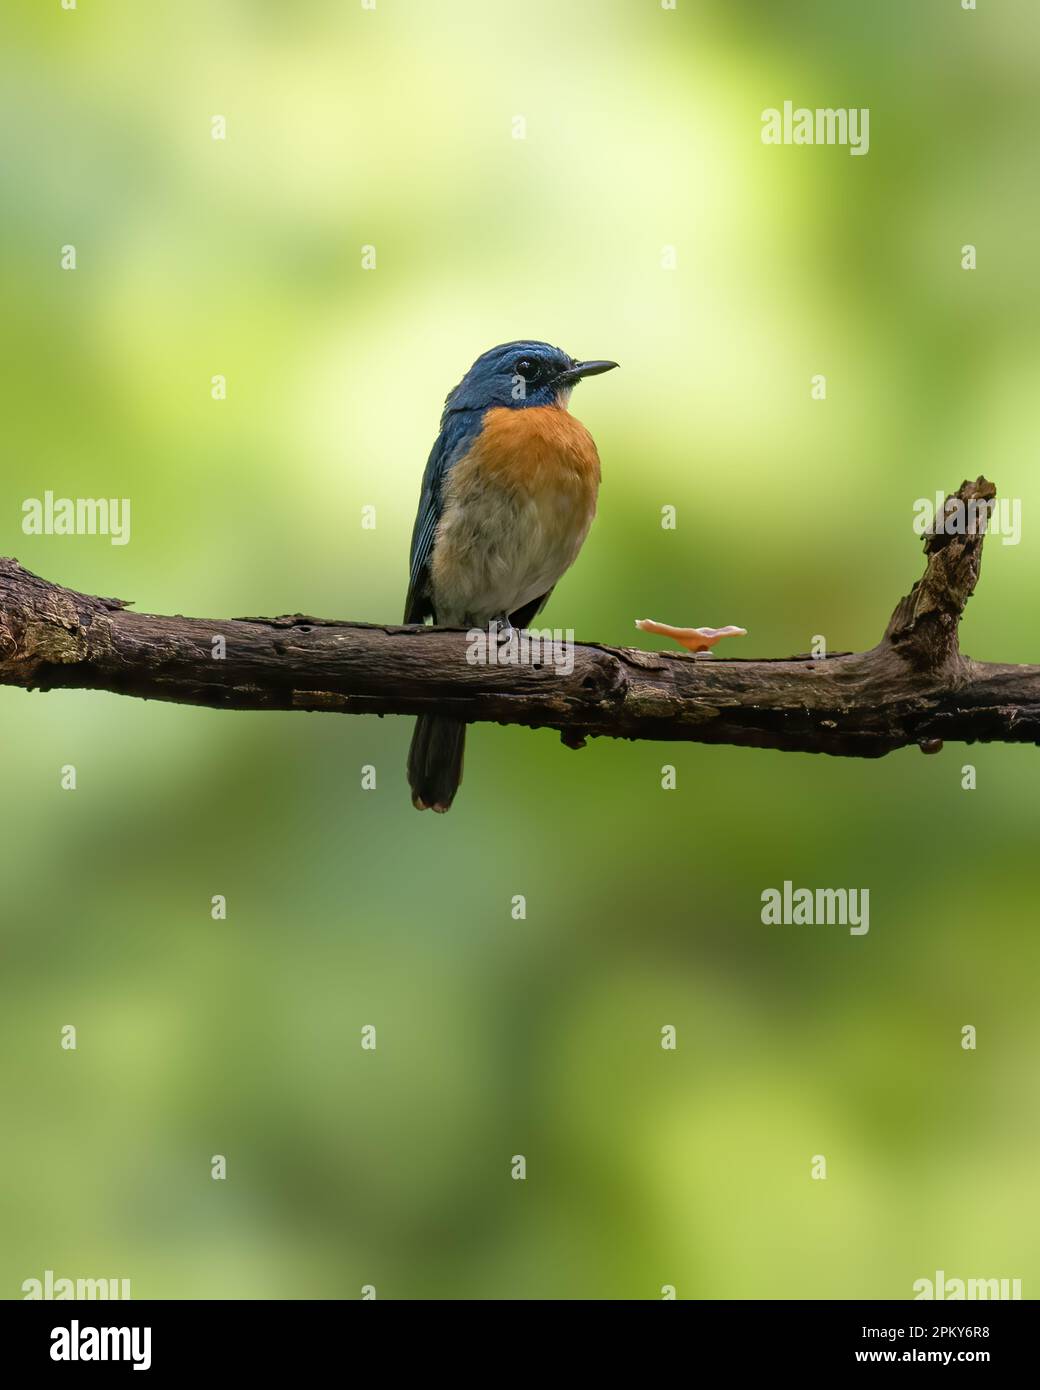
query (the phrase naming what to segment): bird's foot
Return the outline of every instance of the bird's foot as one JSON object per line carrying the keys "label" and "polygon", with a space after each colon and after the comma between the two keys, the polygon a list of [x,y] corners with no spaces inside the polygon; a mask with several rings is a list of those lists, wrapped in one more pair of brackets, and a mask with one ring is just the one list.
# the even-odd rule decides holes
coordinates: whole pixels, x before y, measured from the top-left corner
{"label": "bird's foot", "polygon": [[734,626],[728,626],[720,628],[695,628],[677,627],[644,618],[635,622],[635,626],[642,631],[667,637],[677,642],[689,651],[697,655],[707,655],[721,638],[746,635],[746,629]]}
{"label": "bird's foot", "polygon": [[507,614],[502,614],[492,620],[489,626],[489,634],[495,638],[500,646],[507,644],[514,638],[515,631]]}

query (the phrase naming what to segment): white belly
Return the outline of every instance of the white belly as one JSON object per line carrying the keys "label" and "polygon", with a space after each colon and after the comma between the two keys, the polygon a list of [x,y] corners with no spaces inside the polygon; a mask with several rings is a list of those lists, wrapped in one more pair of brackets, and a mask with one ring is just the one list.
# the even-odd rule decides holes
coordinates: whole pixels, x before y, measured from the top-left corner
{"label": "white belly", "polygon": [[488,486],[476,497],[470,496],[465,506],[449,503],[438,529],[433,596],[438,623],[451,626],[485,626],[494,618],[509,614],[547,593],[574,561],[593,519],[587,498],[571,486],[543,489],[536,498],[525,491]]}

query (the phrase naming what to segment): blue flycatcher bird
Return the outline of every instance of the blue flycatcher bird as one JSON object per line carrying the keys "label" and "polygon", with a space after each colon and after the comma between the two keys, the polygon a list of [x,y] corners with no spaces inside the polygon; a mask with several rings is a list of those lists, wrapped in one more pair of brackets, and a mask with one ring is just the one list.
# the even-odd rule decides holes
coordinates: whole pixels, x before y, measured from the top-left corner
{"label": "blue flycatcher bird", "polygon": [[[482,353],[447,398],[438,435],[425,468],[411,545],[410,580],[403,622],[470,628],[499,626],[498,639],[530,624],[578,553],[594,517],[600,474],[599,456],[590,433],[567,409],[573,386],[584,377],[605,372],[619,365],[611,361],[578,361],[556,347],[540,341],[514,341]],[[418,716],[406,767],[415,808],[448,811],[462,778],[465,722],[454,718],[434,714]]]}

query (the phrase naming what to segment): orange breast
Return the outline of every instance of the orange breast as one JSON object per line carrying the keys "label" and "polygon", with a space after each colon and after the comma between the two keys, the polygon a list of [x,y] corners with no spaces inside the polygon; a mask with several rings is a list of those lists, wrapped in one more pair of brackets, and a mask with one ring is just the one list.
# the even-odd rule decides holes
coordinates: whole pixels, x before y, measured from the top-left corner
{"label": "orange breast", "polygon": [[576,558],[591,524],[595,510],[600,471],[596,447],[588,431],[561,406],[490,409],[483,417],[481,433],[448,474],[431,560],[430,573],[437,621],[449,625],[483,625],[492,615],[509,614],[548,594]]}
{"label": "orange breast", "polygon": [[565,409],[557,406],[517,408],[495,407],[485,414],[481,433],[466,459],[488,480],[537,495],[544,491],[571,491],[594,505],[600,479],[600,462],[595,444],[586,427]]}

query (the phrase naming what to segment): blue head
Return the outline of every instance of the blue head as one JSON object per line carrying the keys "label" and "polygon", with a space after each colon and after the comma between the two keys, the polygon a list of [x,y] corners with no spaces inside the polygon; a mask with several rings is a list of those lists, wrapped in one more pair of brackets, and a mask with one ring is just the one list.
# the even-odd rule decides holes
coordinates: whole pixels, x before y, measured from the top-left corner
{"label": "blue head", "polygon": [[584,377],[605,372],[619,365],[611,360],[578,361],[560,349],[544,342],[521,340],[494,347],[478,357],[462,380],[446,398],[445,415],[457,411],[478,410],[482,412],[493,407],[523,408],[531,406],[566,406],[573,386]]}

